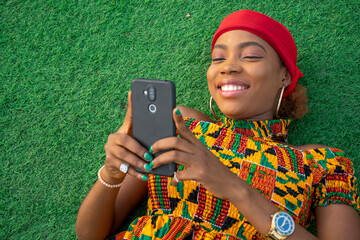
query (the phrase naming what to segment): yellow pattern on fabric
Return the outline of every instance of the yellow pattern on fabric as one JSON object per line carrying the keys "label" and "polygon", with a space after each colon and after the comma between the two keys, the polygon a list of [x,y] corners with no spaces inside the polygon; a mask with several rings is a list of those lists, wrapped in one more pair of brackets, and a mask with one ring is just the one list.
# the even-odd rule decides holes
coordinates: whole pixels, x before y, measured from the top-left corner
{"label": "yellow pattern on fabric", "polygon": [[[185,118],[188,127],[199,140],[204,143],[215,156],[236,175],[257,190],[271,202],[289,213],[295,221],[303,226],[308,226],[312,218],[312,210],[317,206],[325,206],[331,203],[342,203],[350,205],[359,211],[359,197],[357,193],[357,180],[353,175],[354,171],[350,160],[346,158],[341,150],[333,148],[314,149],[303,151],[280,144],[277,140],[286,140],[287,131],[290,123],[290,119],[273,120],[257,122],[244,122],[223,118],[221,122],[215,123],[209,123]],[[175,186],[170,185],[170,178],[161,176],[149,175],[148,186],[149,186],[148,215],[136,219],[129,227],[123,239],[225,239],[229,240],[248,239],[259,239],[259,235],[256,230],[238,210],[228,201],[215,197],[200,184],[194,181],[184,181]],[[177,167],[183,170],[183,165]]]}

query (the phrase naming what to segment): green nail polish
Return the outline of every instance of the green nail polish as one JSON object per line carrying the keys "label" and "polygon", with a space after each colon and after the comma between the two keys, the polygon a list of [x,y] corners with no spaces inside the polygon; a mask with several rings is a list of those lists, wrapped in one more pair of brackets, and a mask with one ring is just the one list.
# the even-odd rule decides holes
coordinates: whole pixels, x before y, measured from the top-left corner
{"label": "green nail polish", "polygon": [[144,164],[144,167],[146,171],[150,171],[151,168],[149,164]]}
{"label": "green nail polish", "polygon": [[153,166],[153,162],[152,162],[145,164],[144,167],[146,171],[150,171],[151,170]]}
{"label": "green nail polish", "polygon": [[147,181],[148,180],[148,176],[144,175],[143,174],[141,178],[143,179],[141,180]]}
{"label": "green nail polish", "polygon": [[150,161],[152,160],[153,156],[149,153],[146,152],[144,155],[145,160]]}
{"label": "green nail polish", "polygon": [[153,150],[152,146],[150,146],[149,151],[150,154],[153,154]]}
{"label": "green nail polish", "polygon": [[175,112],[176,114],[176,115],[180,116],[181,114],[180,110],[178,109],[177,108]]}

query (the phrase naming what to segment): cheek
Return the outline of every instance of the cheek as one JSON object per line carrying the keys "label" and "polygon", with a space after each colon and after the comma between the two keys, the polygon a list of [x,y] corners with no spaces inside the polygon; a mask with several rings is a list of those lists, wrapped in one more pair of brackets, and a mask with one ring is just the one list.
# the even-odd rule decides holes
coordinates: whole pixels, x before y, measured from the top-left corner
{"label": "cheek", "polygon": [[211,64],[207,71],[207,78],[208,82],[212,80],[213,78],[214,73],[213,75],[214,70],[212,66]]}
{"label": "cheek", "polygon": [[278,77],[279,73],[273,66],[269,64],[269,65],[256,66],[252,66],[252,69],[249,71],[253,79],[255,80],[254,83],[263,86],[265,85],[269,87],[274,86],[272,87],[278,88],[279,83],[282,81],[278,81]]}
{"label": "cheek", "polygon": [[216,69],[212,66],[211,65],[208,69],[207,74],[208,87],[210,91],[211,92],[212,92],[214,87],[216,75]]}

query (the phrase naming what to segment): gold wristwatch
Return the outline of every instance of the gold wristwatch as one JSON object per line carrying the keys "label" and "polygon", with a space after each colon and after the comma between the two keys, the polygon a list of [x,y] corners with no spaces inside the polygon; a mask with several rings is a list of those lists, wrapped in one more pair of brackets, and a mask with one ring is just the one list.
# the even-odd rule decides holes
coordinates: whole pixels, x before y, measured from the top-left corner
{"label": "gold wristwatch", "polygon": [[266,239],[275,240],[283,240],[290,236],[294,231],[295,229],[295,223],[292,217],[288,213],[283,211],[280,211],[272,215],[271,227],[269,232],[265,237]]}

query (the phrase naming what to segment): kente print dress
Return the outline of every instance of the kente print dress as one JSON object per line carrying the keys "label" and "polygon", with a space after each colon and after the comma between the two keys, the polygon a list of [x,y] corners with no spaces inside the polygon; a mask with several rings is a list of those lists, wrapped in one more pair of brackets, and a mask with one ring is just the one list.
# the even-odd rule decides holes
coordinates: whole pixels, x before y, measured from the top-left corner
{"label": "kente print dress", "polygon": [[[225,118],[217,123],[212,123],[186,118],[186,124],[196,137],[225,165],[235,174],[260,192],[266,198],[281,209],[287,211],[296,222],[307,228],[312,220],[313,209],[318,206],[325,206],[331,203],[340,203],[347,204],[353,207],[359,212],[359,197],[357,193],[357,181],[353,174],[352,162],[346,158],[341,150],[334,148],[324,148],[301,151],[275,141],[286,140],[287,133],[291,120],[285,119],[253,122],[237,121]],[[194,181],[184,181],[175,186],[170,185],[171,178],[160,176],[150,175],[148,182],[149,195],[147,215],[134,220],[124,234],[116,235],[117,239],[133,239],[217,239],[221,240],[260,239],[261,235],[257,231],[237,209],[228,201],[215,197],[200,184]],[[185,169],[183,166],[178,166],[179,170]]]}

